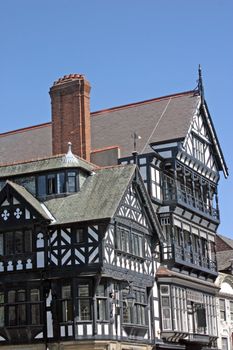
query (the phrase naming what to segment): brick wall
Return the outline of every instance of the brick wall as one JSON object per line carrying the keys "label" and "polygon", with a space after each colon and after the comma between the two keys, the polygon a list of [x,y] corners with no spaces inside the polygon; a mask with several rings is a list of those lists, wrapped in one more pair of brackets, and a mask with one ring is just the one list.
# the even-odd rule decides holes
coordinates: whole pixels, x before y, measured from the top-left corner
{"label": "brick wall", "polygon": [[83,75],[75,74],[70,74],[56,81],[50,90],[52,110],[52,149],[54,155],[64,153],[66,153],[68,149],[67,143],[72,142],[72,149],[73,153],[89,161],[90,159],[91,140],[90,125],[90,85]]}

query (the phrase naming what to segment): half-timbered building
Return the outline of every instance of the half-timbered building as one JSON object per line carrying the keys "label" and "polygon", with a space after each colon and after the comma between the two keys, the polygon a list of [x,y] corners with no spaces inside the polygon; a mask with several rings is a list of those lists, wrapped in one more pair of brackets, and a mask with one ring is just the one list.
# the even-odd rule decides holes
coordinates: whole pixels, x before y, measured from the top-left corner
{"label": "half-timbered building", "polygon": [[[18,161],[64,153],[69,141],[74,145],[74,153],[100,166],[111,166],[117,164],[124,166],[134,163],[138,165],[142,179],[152,202],[153,209],[150,213],[157,224],[157,238],[159,235],[159,250],[160,262],[152,272],[142,275],[147,287],[147,298],[151,297],[153,301],[151,308],[155,311],[151,319],[147,319],[152,329],[147,331],[141,326],[124,328],[124,337],[153,338],[156,349],[200,349],[209,348],[216,349],[218,336],[216,310],[216,294],[218,290],[214,282],[218,274],[217,270],[215,246],[215,236],[219,224],[218,185],[221,171],[227,178],[228,171],[205,99],[200,68],[198,87],[189,91],[90,113],[89,106],[89,98],[90,86],[84,76],[75,74],[68,75],[56,81],[50,90],[52,105],[52,122],[3,134],[0,138],[1,162]],[[134,226],[126,234],[124,223],[120,218],[118,231],[112,222],[108,227],[104,240],[107,254],[104,258],[106,275],[113,274],[114,278],[121,280],[121,269],[130,270],[134,258],[127,257],[133,252],[133,244],[141,244],[140,237],[132,231]],[[67,249],[62,249],[63,239],[55,224],[48,224],[55,228],[49,251],[50,266],[52,270],[61,263],[58,256],[66,262]],[[145,231],[145,216],[129,208],[129,203],[136,203],[132,198],[135,189],[129,187],[125,195],[124,203],[116,214],[122,216],[126,212],[135,223],[135,217],[140,218],[140,225]],[[73,215],[71,209],[64,213],[65,202],[59,196],[43,203],[56,222],[66,215]],[[131,325],[136,323],[130,318],[134,315],[123,311],[123,317],[115,316],[115,324],[128,320]],[[110,328],[113,336],[119,336],[120,328],[111,326],[114,322],[108,319],[109,326],[101,326],[103,339],[105,329]],[[119,306],[114,298],[120,299],[120,293],[111,286],[111,295],[114,295],[112,308],[116,314]],[[138,252],[143,259],[147,259],[147,246],[143,243]],[[76,235],[69,226],[62,230],[70,237]],[[18,153],[13,152],[9,145],[17,141]],[[136,259],[137,274],[145,264]],[[154,272],[154,281],[153,294],[148,293],[153,286],[149,281]],[[129,271],[123,279],[131,284],[131,277]],[[106,207],[111,207],[110,194],[104,203]],[[72,297],[77,301],[79,297],[70,286]],[[88,327],[84,327],[82,332],[90,338],[94,333],[86,334]],[[54,293],[62,299],[61,292],[51,292],[50,299]],[[25,137],[29,146],[26,150],[24,144]],[[49,182],[50,178],[46,174],[46,179],[41,181]],[[114,232],[117,232],[115,243],[113,243]],[[69,331],[65,328],[62,332],[68,335]],[[71,201],[72,196],[68,196],[65,201]],[[139,292],[141,283],[139,276],[138,282]],[[163,233],[158,235],[160,225]],[[148,259],[147,266],[153,266]],[[100,330],[100,325],[92,325]],[[158,248],[153,251],[156,257]],[[112,266],[117,263],[116,271]],[[80,208],[78,202],[75,208]],[[141,302],[140,306],[147,305]],[[159,310],[159,316],[155,313]]]}
{"label": "half-timbered building", "polygon": [[17,349],[107,349],[121,349],[125,343],[127,348],[148,349],[154,344],[154,327],[153,290],[159,242],[161,230],[143,183],[135,165],[96,169],[89,163],[73,155],[70,150],[66,155],[0,167],[0,277],[0,343],[4,348]]}

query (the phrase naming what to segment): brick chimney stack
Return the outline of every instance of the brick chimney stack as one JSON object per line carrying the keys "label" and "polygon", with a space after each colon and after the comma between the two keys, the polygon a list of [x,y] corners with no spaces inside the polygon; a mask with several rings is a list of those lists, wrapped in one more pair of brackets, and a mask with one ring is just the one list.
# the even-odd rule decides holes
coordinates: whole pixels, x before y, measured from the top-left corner
{"label": "brick chimney stack", "polygon": [[54,82],[53,86],[50,89],[50,93],[52,109],[52,149],[54,155],[64,153],[66,153],[68,148],[67,143],[72,142],[72,152],[77,155],[89,161],[90,161],[91,138],[90,127],[90,85],[83,75],[77,74],[70,74],[63,77]]}

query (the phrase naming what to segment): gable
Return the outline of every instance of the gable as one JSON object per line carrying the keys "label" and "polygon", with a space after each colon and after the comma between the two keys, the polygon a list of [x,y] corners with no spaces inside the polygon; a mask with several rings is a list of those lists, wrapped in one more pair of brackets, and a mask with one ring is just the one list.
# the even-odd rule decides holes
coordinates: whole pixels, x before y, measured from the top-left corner
{"label": "gable", "polygon": [[214,127],[206,102],[202,102],[202,104],[197,108],[196,112],[193,116],[189,129],[184,141],[183,146],[185,151],[190,155],[202,163],[212,171],[214,172],[223,171],[225,177],[229,176],[228,175],[228,171],[223,155]]}
{"label": "gable", "polygon": [[162,230],[157,217],[154,212],[153,208],[142,180],[140,175],[138,172],[136,179],[136,181],[132,181],[128,186],[117,210],[115,216],[121,219],[125,219],[129,221],[132,226],[137,225],[143,227],[145,231],[157,233],[156,234],[158,240],[163,241],[163,237]]}
{"label": "gable", "polygon": [[214,153],[215,152],[214,148],[208,128],[205,119],[201,113],[199,113],[194,115],[189,131],[185,139],[184,144],[184,148],[186,152],[197,160],[201,162],[212,171],[217,172],[218,168]]}
{"label": "gable", "polygon": [[143,210],[142,206],[139,200],[138,194],[137,194],[135,189],[132,184],[128,187],[117,213],[117,216],[121,217],[126,218],[135,222],[142,226],[146,227],[147,229],[149,226],[149,222],[147,216],[146,218],[145,210]]}
{"label": "gable", "polygon": [[[0,227],[3,227],[7,225],[14,226],[20,224],[30,223],[31,221],[38,220],[49,220],[45,212],[44,213],[42,208],[37,200],[33,198],[34,203],[32,203],[32,195],[28,193],[28,201],[23,195],[14,188],[12,186],[9,181],[4,187],[0,193]],[[22,186],[15,185],[20,188]],[[37,202],[37,206],[36,208],[35,202]],[[24,188],[23,191],[27,192]]]}

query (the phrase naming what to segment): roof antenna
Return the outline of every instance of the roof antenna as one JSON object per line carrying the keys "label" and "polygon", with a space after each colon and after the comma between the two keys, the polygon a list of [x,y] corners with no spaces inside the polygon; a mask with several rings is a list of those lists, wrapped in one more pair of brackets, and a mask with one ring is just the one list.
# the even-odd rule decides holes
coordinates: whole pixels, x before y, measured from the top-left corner
{"label": "roof antenna", "polygon": [[202,71],[201,66],[199,63],[198,72],[198,90],[200,94],[202,103],[204,102],[204,89],[202,75]]}

